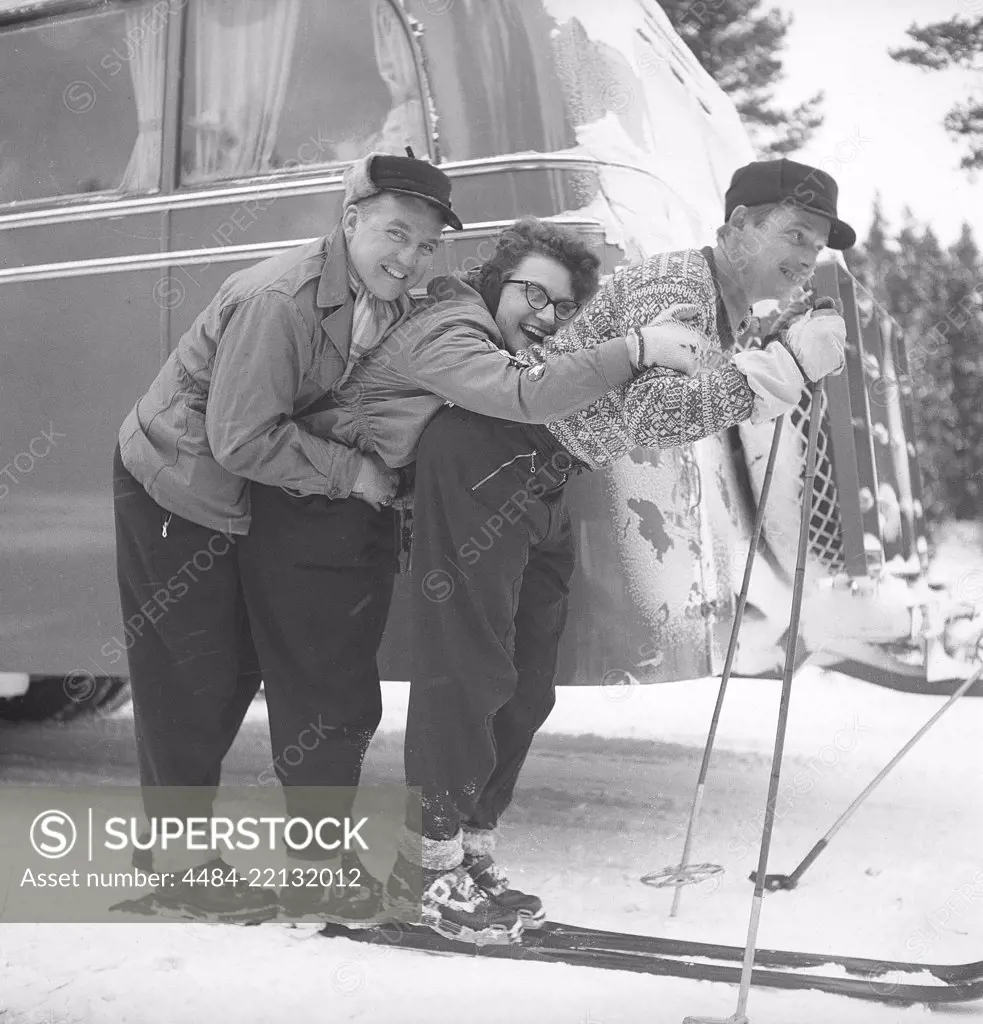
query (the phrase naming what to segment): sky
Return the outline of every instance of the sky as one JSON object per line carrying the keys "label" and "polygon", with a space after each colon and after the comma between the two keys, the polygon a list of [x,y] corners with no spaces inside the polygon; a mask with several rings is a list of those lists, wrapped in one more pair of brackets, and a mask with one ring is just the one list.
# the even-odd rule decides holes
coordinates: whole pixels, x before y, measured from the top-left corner
{"label": "sky", "polygon": [[946,110],[965,97],[973,80],[967,71],[928,72],[892,61],[886,50],[909,43],[905,30],[914,22],[921,25],[960,15],[968,19],[983,16],[983,0],[772,0],[762,8],[777,6],[794,17],[782,56],[786,77],[776,91],[776,101],[790,107],[825,89],[825,125],[810,144],[792,157],[830,171],[840,186],[839,215],[855,227],[862,241],[870,226],[873,198],[879,189],[890,228],[899,229],[905,204],[911,207],[917,221],[931,226],[945,246],[956,240],[963,220],[970,222],[978,243],[983,247],[983,172],[973,180],[958,165],[964,149],[941,127]]}

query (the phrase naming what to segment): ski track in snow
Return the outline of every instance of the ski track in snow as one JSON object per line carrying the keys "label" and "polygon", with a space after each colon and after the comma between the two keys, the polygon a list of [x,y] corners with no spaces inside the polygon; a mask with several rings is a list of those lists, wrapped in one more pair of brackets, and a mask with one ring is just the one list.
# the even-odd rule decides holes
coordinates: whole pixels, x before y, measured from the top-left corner
{"label": "ski track in snow", "polygon": [[[687,1013],[728,1017],[735,1009],[736,987],[548,964],[508,963],[367,948],[342,940],[321,940],[314,927],[267,926],[246,928],[192,925],[110,926],[51,926],[45,929],[9,925],[27,933],[17,937],[18,961],[36,964],[6,983],[4,1024],[172,1024],[176,1021],[251,1024],[284,1021],[299,1024],[332,1021],[360,1021],[426,1024],[445,1021],[610,1024],[679,1022]],[[806,1024],[835,1021],[862,1024],[905,1024],[940,1019],[922,1008],[878,1007],[823,994],[753,990],[749,1005],[754,1024]],[[979,1009],[947,1012],[955,1019],[979,1019]]]}

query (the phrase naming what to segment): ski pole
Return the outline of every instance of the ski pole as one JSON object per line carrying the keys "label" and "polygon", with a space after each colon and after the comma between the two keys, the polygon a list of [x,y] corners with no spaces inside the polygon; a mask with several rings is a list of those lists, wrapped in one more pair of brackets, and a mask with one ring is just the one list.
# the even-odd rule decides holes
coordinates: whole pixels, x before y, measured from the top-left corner
{"label": "ski pole", "polygon": [[[983,674],[983,665],[962,682],[948,700],[911,738],[836,821],[826,834],[815,845],[790,875],[775,874],[765,875],[764,886],[770,891],[794,889],[807,868],[817,859],[835,835],[873,791],[916,743],[934,724]],[[752,873],[750,877],[752,881],[756,881],[756,873]]]}
{"label": "ski pole", "polygon": [[[739,989],[737,1008],[725,1024],[748,1024],[746,1011],[749,994],[764,891],[763,885],[773,829],[789,710],[799,623],[804,586],[809,524],[811,516],[811,499],[816,471],[818,436],[821,417],[818,399],[824,386],[822,381],[810,384],[811,405],[805,476],[789,627],[786,643],[786,654],[773,757],[763,825],[757,876],[753,897]],[[714,1018],[686,1017],[682,1024],[723,1024]]]}
{"label": "ski pole", "polygon": [[784,417],[783,415],[776,420],[772,442],[762,486],[743,577],[742,587],[736,604],[735,615],[720,684],[704,750],[679,866],[675,873],[675,890],[669,916],[676,917],[681,897],[681,888],[685,883],[695,828],[701,811],[709,765],[719,721],[737,647],[737,643],[747,599],[753,562],[762,530],[767,500],[777,456]]}

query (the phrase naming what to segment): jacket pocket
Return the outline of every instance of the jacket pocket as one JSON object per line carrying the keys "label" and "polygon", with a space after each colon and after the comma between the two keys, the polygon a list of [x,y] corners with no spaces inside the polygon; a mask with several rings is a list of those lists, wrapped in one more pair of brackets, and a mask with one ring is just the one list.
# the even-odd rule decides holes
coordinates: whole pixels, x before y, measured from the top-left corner
{"label": "jacket pocket", "polygon": [[308,382],[319,391],[331,391],[344,372],[346,364],[340,353],[331,344],[326,344],[318,355],[316,355],[305,377]]}

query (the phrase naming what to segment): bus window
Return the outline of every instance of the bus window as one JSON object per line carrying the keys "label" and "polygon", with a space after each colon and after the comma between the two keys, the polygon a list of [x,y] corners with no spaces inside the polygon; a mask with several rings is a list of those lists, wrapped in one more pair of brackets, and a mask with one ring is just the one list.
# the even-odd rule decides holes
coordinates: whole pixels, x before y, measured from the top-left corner
{"label": "bus window", "polygon": [[430,150],[417,67],[409,37],[389,0],[283,0],[192,0],[185,65],[182,122],[182,183],[195,184],[349,162],[373,150],[400,153],[409,145],[419,157],[427,155]]}
{"label": "bus window", "polygon": [[149,192],[159,187],[160,144],[167,14],[149,0],[121,5],[105,5],[56,18],[19,23],[7,12],[0,27],[0,204],[103,192]]}
{"label": "bus window", "polygon": [[422,40],[439,112],[439,144],[443,160],[460,161],[532,151],[550,153],[576,146],[575,132],[558,78],[564,70],[556,67],[550,41],[558,23],[539,0],[497,0],[493,3],[422,2],[410,6],[423,27]]}

